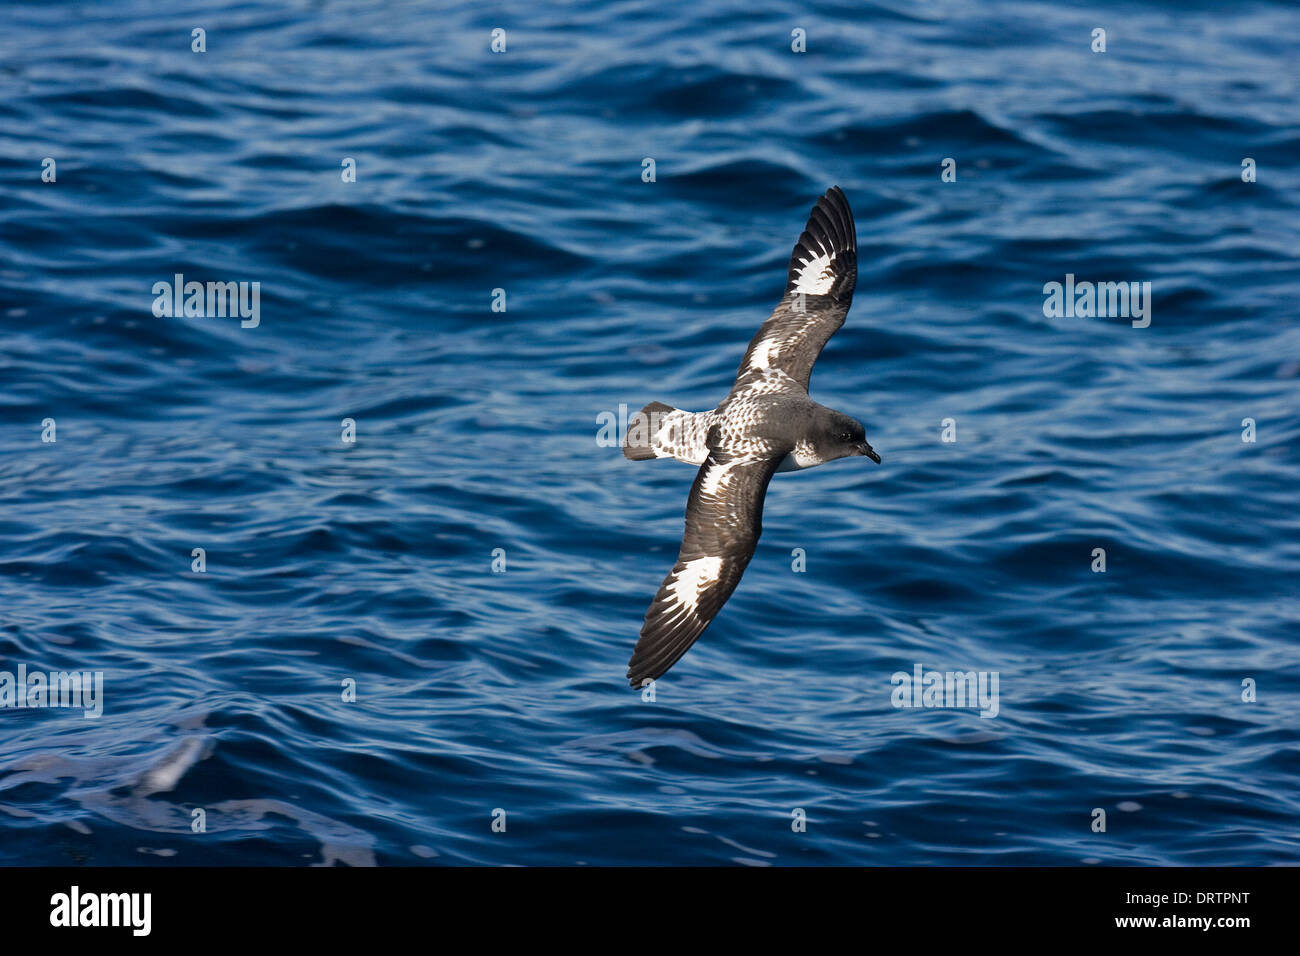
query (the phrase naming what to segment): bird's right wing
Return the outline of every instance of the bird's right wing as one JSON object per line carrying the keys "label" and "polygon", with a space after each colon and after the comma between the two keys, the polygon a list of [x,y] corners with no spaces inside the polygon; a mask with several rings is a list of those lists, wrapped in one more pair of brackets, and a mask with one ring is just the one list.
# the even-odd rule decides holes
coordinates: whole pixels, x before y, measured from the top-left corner
{"label": "bird's right wing", "polygon": [[741,389],[773,368],[785,372],[807,390],[812,367],[829,338],[842,326],[850,306],[857,278],[856,233],[851,209],[840,187],[832,187],[815,205],[806,226],[794,248],[789,265],[787,285],[782,300],[752,340],[739,369],[734,390]]}
{"label": "bird's right wing", "polygon": [[712,453],[697,474],[687,503],[685,532],[678,558],[650,606],[626,675],[633,688],[662,675],[689,649],[733,592],[753,554],[761,529],[762,508],[766,490],[783,454],[773,458],[745,457],[721,458]]}

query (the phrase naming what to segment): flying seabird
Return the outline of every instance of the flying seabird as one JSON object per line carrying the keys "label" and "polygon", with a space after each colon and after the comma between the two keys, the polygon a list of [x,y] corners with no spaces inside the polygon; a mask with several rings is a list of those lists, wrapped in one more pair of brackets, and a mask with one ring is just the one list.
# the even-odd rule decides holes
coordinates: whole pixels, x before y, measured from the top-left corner
{"label": "flying seabird", "polygon": [[774,472],[807,469],[838,458],[860,455],[881,463],[859,421],[812,401],[807,390],[812,367],[827,341],[846,319],[856,282],[856,232],[849,204],[839,187],[832,187],[815,205],[792,254],[783,298],[748,346],[729,395],[714,410],[691,413],[654,401],[630,421],[622,452],[629,459],[672,458],[701,466],[687,500],[684,536],[677,560],[649,607],[626,676],[635,688],[661,676],[689,649],[735,590],[759,539],[764,495]]}

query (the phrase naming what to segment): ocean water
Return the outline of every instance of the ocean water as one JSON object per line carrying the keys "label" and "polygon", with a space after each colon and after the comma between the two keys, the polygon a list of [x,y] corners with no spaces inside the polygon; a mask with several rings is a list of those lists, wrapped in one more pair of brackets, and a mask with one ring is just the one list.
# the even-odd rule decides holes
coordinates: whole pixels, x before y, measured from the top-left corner
{"label": "ocean water", "polygon": [[[0,862],[12,864],[1289,864],[1300,860],[1300,519],[1300,68],[1300,10],[1294,3],[608,2],[559,3],[31,3],[0,6],[0,671],[101,673],[100,717],[72,708],[0,708]],[[599,424],[652,400],[710,409],[726,394],[746,343],[781,295],[788,255],[815,198],[838,183],[856,211],[860,269],[854,308],[813,372],[812,396],[861,420],[884,464],[854,458],[772,481],[760,545],[739,589],[700,641],[644,701],[623,677],[647,605],[676,554],[693,468],[670,461],[626,462]],[[998,711],[895,706],[893,675],[916,669],[997,674]],[[1045,283],[1150,282],[1149,321],[1045,314]],[[258,282],[257,318],[154,315],[156,283]]]}

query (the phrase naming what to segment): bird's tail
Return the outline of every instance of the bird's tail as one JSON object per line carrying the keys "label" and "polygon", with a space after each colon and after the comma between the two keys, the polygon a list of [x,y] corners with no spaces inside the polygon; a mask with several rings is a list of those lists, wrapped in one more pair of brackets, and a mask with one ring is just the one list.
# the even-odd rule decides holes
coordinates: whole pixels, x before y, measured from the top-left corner
{"label": "bird's tail", "polygon": [[622,447],[625,457],[630,460],[645,460],[660,457],[672,457],[672,452],[665,449],[660,432],[665,429],[671,427],[670,416],[684,416],[688,414],[666,404],[656,401],[649,404],[629,420]]}

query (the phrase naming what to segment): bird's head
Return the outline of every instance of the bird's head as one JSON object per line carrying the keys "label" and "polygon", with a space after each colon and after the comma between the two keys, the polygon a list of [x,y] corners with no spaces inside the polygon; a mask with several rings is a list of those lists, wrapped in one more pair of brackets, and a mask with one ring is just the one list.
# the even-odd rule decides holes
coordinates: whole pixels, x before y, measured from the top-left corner
{"label": "bird's head", "polygon": [[867,456],[879,465],[882,460],[866,440],[864,426],[851,417],[831,410],[820,424],[817,445],[818,456],[827,461],[857,455]]}

